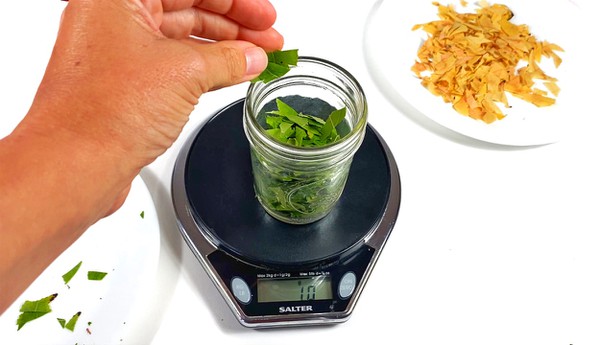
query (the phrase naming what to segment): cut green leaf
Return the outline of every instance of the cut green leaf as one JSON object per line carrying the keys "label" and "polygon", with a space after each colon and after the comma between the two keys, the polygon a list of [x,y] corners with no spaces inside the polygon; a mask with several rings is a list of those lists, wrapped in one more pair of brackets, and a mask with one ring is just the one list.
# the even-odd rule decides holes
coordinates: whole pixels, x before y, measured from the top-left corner
{"label": "cut green leaf", "polygon": [[266,118],[266,122],[270,127],[271,128],[279,128],[279,127],[282,122],[283,118],[280,116],[267,116]]}
{"label": "cut green leaf", "polygon": [[336,129],[336,126],[343,122],[346,114],[346,108],[333,110],[326,121],[316,116],[300,113],[277,97],[276,102],[277,109],[267,113],[271,115],[266,117],[266,125],[272,128],[266,129],[266,133],[278,141],[292,146],[303,147],[316,147],[328,145],[340,139]]}
{"label": "cut green leaf", "polygon": [[300,116],[298,112],[288,105],[279,99],[276,99],[276,103],[279,110],[271,112],[271,114],[279,115],[284,117],[290,121],[294,124],[296,124],[301,127],[307,128],[309,124],[309,118],[302,116]]}
{"label": "cut green leaf", "polygon": [[140,216],[143,220],[144,219],[145,213],[144,211],[141,211]]}
{"label": "cut green leaf", "polygon": [[77,272],[81,266],[82,265],[82,261],[81,261],[69,271],[62,276],[63,280],[65,284],[68,284],[69,282]]}
{"label": "cut green leaf", "polygon": [[88,271],[87,276],[88,276],[88,280],[93,280],[98,281],[103,279],[107,274],[106,272],[92,271]]}
{"label": "cut green leaf", "polygon": [[81,314],[81,312],[77,312],[77,313],[73,315],[71,319],[68,321],[64,327],[66,329],[71,330],[69,331],[74,331],[74,329],[78,320],[78,319]]}
{"label": "cut green leaf", "polygon": [[304,138],[306,138],[307,134],[302,128],[296,126],[295,135],[296,146],[302,146]]}
{"label": "cut green leaf", "polygon": [[40,317],[52,311],[49,304],[57,297],[57,294],[53,294],[39,300],[34,301],[30,301],[26,300],[23,304],[20,309],[21,314],[19,316],[16,323],[19,330],[27,323]]}
{"label": "cut green leaf", "polygon": [[57,320],[63,329],[64,327],[65,329],[66,320],[62,318],[57,318]]}
{"label": "cut green leaf", "polygon": [[261,81],[264,83],[271,81],[280,77],[286,74],[290,70],[290,66],[296,66],[298,59],[298,49],[294,50],[278,51],[267,53],[268,63],[266,68],[259,76],[252,80],[252,82],[256,82]]}
{"label": "cut green leaf", "polygon": [[337,135],[336,126],[342,122],[345,117],[346,113],[346,107],[341,109],[337,109],[332,112],[328,118],[323,126],[322,131],[321,129],[322,138],[327,139],[334,139]]}
{"label": "cut green leaf", "polygon": [[298,51],[296,48],[295,50],[275,51],[268,53],[267,54],[269,61],[281,65],[291,65],[296,66],[298,61]]}

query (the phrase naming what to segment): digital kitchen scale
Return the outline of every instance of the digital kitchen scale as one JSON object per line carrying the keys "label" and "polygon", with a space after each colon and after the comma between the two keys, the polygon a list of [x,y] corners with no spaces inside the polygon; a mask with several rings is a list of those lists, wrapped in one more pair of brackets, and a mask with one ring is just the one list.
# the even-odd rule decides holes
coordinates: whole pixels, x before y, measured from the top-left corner
{"label": "digital kitchen scale", "polygon": [[319,221],[306,225],[290,225],[274,219],[266,213],[255,197],[251,167],[249,146],[244,132],[242,119],[244,103],[243,99],[231,104],[218,112],[192,134],[179,153],[174,169],[172,184],[172,196],[181,234],[206,271],[241,324],[248,327],[271,327],[327,324],[344,322],[349,318],[386,241],[392,230],[399,211],[401,192],[399,173],[391,152],[377,132],[368,124],[363,143],[354,158],[344,192],[331,213]]}

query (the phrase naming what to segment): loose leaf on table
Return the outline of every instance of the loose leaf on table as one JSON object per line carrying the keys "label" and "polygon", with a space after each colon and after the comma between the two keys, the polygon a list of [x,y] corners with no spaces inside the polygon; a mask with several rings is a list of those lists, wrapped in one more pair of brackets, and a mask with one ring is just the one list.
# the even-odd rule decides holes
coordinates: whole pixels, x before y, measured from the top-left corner
{"label": "loose leaf on table", "polygon": [[62,318],[57,318],[57,320],[63,329],[64,327],[65,329],[66,321],[66,320]]}
{"label": "loose leaf on table", "polygon": [[298,59],[298,50],[275,51],[267,53],[268,59],[268,64],[266,68],[259,76],[252,80],[252,82],[262,81],[262,82],[266,83],[273,80],[278,78],[286,74],[290,70],[290,66],[296,66]]}
{"label": "loose leaf on table", "polygon": [[88,271],[87,277],[88,275],[88,280],[94,280],[98,281],[103,279],[107,274],[106,272],[92,271]]}
{"label": "loose leaf on table", "polygon": [[70,330],[70,331],[74,331],[74,329],[79,317],[81,314],[81,312],[77,312],[77,313],[73,315],[71,319],[65,324],[64,328]]}
{"label": "loose leaf on table", "polygon": [[62,276],[63,280],[65,284],[68,284],[69,282],[77,272],[81,266],[82,265],[82,261],[81,261],[69,271]]}
{"label": "loose leaf on table", "polygon": [[50,304],[57,296],[57,294],[53,294],[39,300],[34,301],[30,301],[26,300],[23,304],[20,309],[21,314],[19,316],[16,323],[19,331],[26,323],[36,319],[52,311]]}

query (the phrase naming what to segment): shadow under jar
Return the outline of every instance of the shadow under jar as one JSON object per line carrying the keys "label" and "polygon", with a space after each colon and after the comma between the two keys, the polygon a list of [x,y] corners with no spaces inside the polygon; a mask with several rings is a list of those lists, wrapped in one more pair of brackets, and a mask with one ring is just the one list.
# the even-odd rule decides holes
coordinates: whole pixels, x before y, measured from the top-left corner
{"label": "shadow under jar", "polygon": [[[255,193],[259,201],[268,214],[281,221],[292,224],[307,224],[323,218],[331,211],[343,192],[354,155],[362,143],[365,133],[368,109],[365,95],[360,85],[350,73],[334,63],[314,57],[299,57],[297,66],[293,67],[286,75],[266,83],[258,82],[251,84],[246,95],[243,120],[245,133],[250,144],[250,150]],[[333,143],[319,147],[300,147],[280,142],[266,133],[268,113],[277,109],[276,99],[281,100],[299,113],[311,115],[326,120],[333,110],[347,108],[344,120],[335,127],[341,139]]]}

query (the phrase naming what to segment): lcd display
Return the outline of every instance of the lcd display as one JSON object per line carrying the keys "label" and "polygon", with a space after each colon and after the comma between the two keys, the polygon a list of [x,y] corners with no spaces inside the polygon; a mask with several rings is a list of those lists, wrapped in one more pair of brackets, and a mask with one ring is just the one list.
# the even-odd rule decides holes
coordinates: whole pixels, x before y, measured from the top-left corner
{"label": "lcd display", "polygon": [[257,295],[258,302],[283,302],[298,301],[321,300],[332,299],[331,277],[327,276],[315,276],[317,277],[295,278],[265,279],[259,279],[257,282]]}

